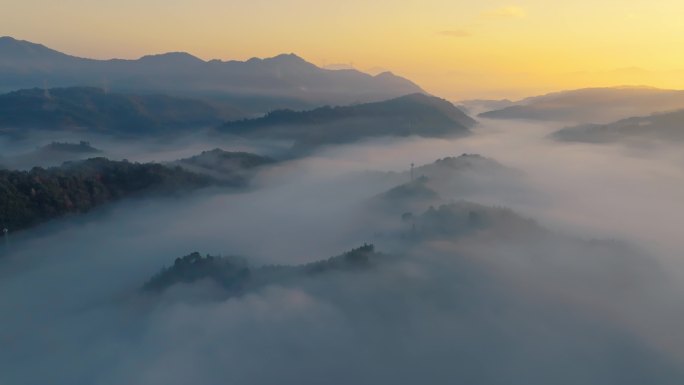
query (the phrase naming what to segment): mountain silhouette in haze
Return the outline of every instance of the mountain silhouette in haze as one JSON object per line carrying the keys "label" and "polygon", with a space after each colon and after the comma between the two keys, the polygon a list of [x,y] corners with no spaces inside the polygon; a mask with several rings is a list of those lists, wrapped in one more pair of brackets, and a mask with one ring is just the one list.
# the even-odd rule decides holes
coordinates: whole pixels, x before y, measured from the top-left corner
{"label": "mountain silhouette in haze", "polygon": [[218,129],[222,132],[242,136],[286,140],[294,140],[296,148],[310,148],[320,145],[347,143],[367,138],[388,136],[395,137],[411,136],[438,137],[467,135],[476,122],[448,101],[423,94],[412,94],[384,101],[338,107],[328,106],[306,111],[280,110],[274,111],[260,118],[228,122]]}
{"label": "mountain silhouette in haze", "polygon": [[596,143],[608,143],[629,142],[633,143],[658,141],[665,142],[684,142],[684,109],[670,112],[658,113],[641,117],[633,117],[606,124],[590,124],[568,127],[562,129],[552,134],[553,138],[562,141]]}
{"label": "mountain silhouette in haze", "polygon": [[412,170],[398,173],[387,173],[386,178],[400,184],[374,197],[370,201],[369,208],[379,210],[387,214],[400,215],[404,213],[410,213],[424,211],[431,205],[438,205],[445,201],[480,196],[490,190],[503,190],[515,192],[515,186],[525,177],[521,171],[503,165],[495,160],[476,154],[461,154],[463,155],[442,158],[428,164],[417,166]]}
{"label": "mountain silhouette in haze", "polygon": [[146,92],[211,97],[256,112],[264,112],[278,108],[308,108],[328,104],[337,105],[381,100],[422,91],[420,87],[410,81],[387,72],[374,76],[351,69],[345,70],[329,70],[321,68],[293,54],[286,54],[264,59],[253,58],[246,61],[203,60],[183,52],[177,52],[144,56],[136,60],[113,59],[109,60],[95,60],[68,55],[35,43],[2,37],[0,41],[0,91],[9,91],[26,88],[45,87],[93,86],[128,92]]}
{"label": "mountain silhouette in haze", "polygon": [[162,95],[144,94],[139,95],[107,92],[103,89],[84,87],[73,87],[44,90],[36,88],[16,91],[0,95],[0,132],[18,135],[26,133],[31,129],[50,130],[83,131],[136,136],[154,134],[173,133],[184,129],[213,126],[220,123],[230,114],[203,101]]}
{"label": "mountain silhouette in haze", "polygon": [[274,164],[276,161],[271,158],[251,153],[243,152],[231,152],[216,148],[188,158],[180,159],[170,164],[178,166],[188,171],[198,174],[208,175],[216,179],[222,180],[227,178],[239,184],[246,184],[247,182],[259,168]]}
{"label": "mountain silhouette in haze", "polygon": [[628,117],[684,108],[684,91],[659,89],[648,87],[608,87],[606,88],[591,88],[558,92],[529,98],[514,103],[507,107],[482,113],[477,115],[484,118],[501,119],[515,119],[574,122],[579,123],[607,123]]}

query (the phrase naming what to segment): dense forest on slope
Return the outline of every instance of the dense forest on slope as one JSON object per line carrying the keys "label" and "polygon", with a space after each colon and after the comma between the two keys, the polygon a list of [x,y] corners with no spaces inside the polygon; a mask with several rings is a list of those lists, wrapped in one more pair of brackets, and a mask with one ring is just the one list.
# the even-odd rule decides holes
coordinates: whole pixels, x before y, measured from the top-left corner
{"label": "dense forest on slope", "polygon": [[[29,170],[0,170],[0,225],[13,231],[24,229],[48,220],[69,214],[86,212],[95,207],[130,196],[147,193],[176,193],[213,185],[234,188],[246,187],[260,167],[275,163],[272,159],[245,152],[230,152],[214,149],[189,158],[167,164],[151,163],[136,163],[125,161],[114,161],[101,157],[64,163],[62,166],[47,168],[35,167]],[[83,142],[77,145],[65,143],[51,143],[48,148],[88,150],[92,146]]]}
{"label": "dense forest on slope", "polygon": [[35,168],[29,171],[0,170],[0,225],[13,231],[27,228],[45,221],[72,213],[82,213],[106,203],[118,200],[131,195],[154,192],[163,193],[182,191],[208,186],[215,182],[212,178],[186,171],[179,167],[171,168],[155,163],[142,164],[123,161],[112,161],[101,157],[83,161],[67,163],[62,166],[47,169]]}
{"label": "dense forest on slope", "polygon": [[266,285],[276,284],[326,273],[363,270],[375,265],[383,258],[383,254],[376,252],[373,245],[364,245],[343,254],[327,259],[301,265],[289,266],[272,266],[252,267],[243,259],[235,257],[219,257],[208,255],[204,258],[200,253],[194,252],[181,258],[177,258],[171,267],[164,268],[143,286],[143,290],[154,291],[161,291],[173,285],[180,283],[187,284],[206,279],[211,280],[227,290],[229,295],[236,295],[249,291],[255,290]]}
{"label": "dense forest on slope", "polygon": [[0,130],[15,135],[25,134],[27,129],[82,131],[124,135],[143,135],[172,133],[179,130],[212,126],[222,121],[226,116],[222,111],[209,104],[199,100],[173,97],[163,95],[111,93],[99,88],[74,87],[70,88],[56,88],[47,90],[35,88],[11,92],[0,96]]}
{"label": "dense forest on slope", "polygon": [[243,136],[290,140],[300,147],[311,147],[328,144],[347,143],[367,138],[388,136],[399,137],[414,135],[428,137],[437,137],[467,135],[476,122],[448,101],[423,94],[413,94],[385,101],[338,107],[329,106],[307,111],[278,110],[272,112],[261,118],[228,122],[219,128],[220,132]]}

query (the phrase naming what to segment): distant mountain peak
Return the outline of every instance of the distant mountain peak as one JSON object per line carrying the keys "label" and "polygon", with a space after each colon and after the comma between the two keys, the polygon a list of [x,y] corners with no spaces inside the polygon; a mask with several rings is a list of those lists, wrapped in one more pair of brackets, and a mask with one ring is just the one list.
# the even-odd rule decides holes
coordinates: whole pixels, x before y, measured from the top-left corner
{"label": "distant mountain peak", "polygon": [[280,54],[276,56],[269,58],[263,59],[262,62],[267,63],[272,63],[284,65],[289,65],[304,66],[313,68],[314,67],[318,68],[317,66],[311,63],[299,56],[293,53],[289,53],[285,54]]}
{"label": "distant mountain peak", "polygon": [[0,39],[0,46],[5,47],[38,47],[49,50],[50,49],[41,44],[33,43],[28,41],[22,40],[17,39],[10,36],[2,36]]}
{"label": "distant mountain peak", "polygon": [[274,57],[270,59],[279,60],[292,60],[305,61],[303,58],[294,53],[285,53],[277,55]]}
{"label": "distant mountain peak", "polygon": [[148,55],[144,56],[139,59],[141,61],[145,61],[149,62],[156,61],[162,61],[182,63],[194,63],[204,62],[203,60],[197,57],[186,52],[167,52],[167,53]]}
{"label": "distant mountain peak", "polygon": [[380,78],[385,78],[392,77],[396,77],[396,76],[393,72],[389,71],[386,71],[379,73],[373,77]]}
{"label": "distant mountain peak", "polygon": [[212,98],[228,98],[238,107],[254,113],[260,113],[279,108],[309,108],[326,104],[337,105],[372,102],[422,91],[419,86],[407,79],[388,73],[373,76],[356,70],[334,71],[321,68],[294,53],[287,53],[268,58],[253,58],[246,61],[232,60],[225,61],[217,60],[205,61],[186,52],[172,52],[144,56],[138,59],[118,59],[104,60],[83,58],[58,52],[41,45],[6,37],[0,40],[0,89],[11,90],[48,86],[52,87],[99,86],[105,85],[107,89],[125,91],[167,93],[182,95],[192,93]]}
{"label": "distant mountain peak", "polygon": [[40,66],[47,62],[61,62],[71,57],[68,55],[51,49],[41,44],[33,43],[29,41],[16,39],[10,36],[0,37],[0,63],[4,62],[12,65],[21,67],[25,70],[29,66]]}
{"label": "distant mountain peak", "polygon": [[10,36],[1,36],[0,39],[0,44],[15,44],[19,45],[23,44],[27,44],[38,45],[36,44],[14,38]]}

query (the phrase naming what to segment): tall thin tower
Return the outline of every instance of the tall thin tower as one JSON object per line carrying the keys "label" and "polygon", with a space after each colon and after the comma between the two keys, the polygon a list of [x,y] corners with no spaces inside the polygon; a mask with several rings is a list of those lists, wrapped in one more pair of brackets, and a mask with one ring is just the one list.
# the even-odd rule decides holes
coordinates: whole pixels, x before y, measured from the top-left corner
{"label": "tall thin tower", "polygon": [[3,235],[3,239],[4,247],[6,250],[9,249],[9,229],[5,227],[3,227],[2,231]]}
{"label": "tall thin tower", "polygon": [[410,176],[411,182],[415,181],[414,180],[414,163],[411,163]]}

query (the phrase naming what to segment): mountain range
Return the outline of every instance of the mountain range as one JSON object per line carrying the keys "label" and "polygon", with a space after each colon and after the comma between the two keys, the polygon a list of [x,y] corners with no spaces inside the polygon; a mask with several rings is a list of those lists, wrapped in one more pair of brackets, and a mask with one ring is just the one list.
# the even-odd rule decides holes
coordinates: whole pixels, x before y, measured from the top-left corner
{"label": "mountain range", "polygon": [[495,119],[516,119],[550,121],[558,121],[580,123],[607,123],[634,116],[646,115],[651,113],[669,111],[684,108],[684,91],[660,89],[649,87],[609,87],[607,88],[590,88],[557,92],[525,99],[515,102],[501,101],[505,107],[481,113],[479,117]]}
{"label": "mountain range", "polygon": [[590,124],[567,127],[556,132],[551,136],[558,140],[576,142],[603,143],[630,142],[634,143],[651,141],[674,142],[684,142],[684,109],[670,112],[658,113],[647,116],[629,118],[606,124]]}
{"label": "mountain range", "polygon": [[235,120],[232,111],[220,108],[204,100],[155,94],[133,94],[110,92],[100,88],[82,87],[43,89],[37,88],[15,91],[0,96],[0,133],[7,137],[21,138],[35,132],[46,131],[99,134],[129,138],[172,136],[210,128],[210,132],[253,138],[292,141],[298,148],[303,149],[327,144],[346,143],[372,137],[392,136],[396,137],[414,135],[429,137],[466,135],[476,122],[448,101],[420,93],[378,102],[331,107],[327,106],[305,111],[275,110],[259,118]]}
{"label": "mountain range", "polygon": [[232,105],[252,113],[265,112],[277,108],[308,108],[328,104],[337,105],[381,100],[422,91],[420,87],[406,79],[387,72],[373,76],[353,69],[331,70],[321,68],[294,54],[284,54],[265,59],[253,58],[246,61],[203,60],[183,51],[144,56],[135,60],[116,59],[100,60],[76,57],[31,42],[18,40],[11,37],[0,37],[0,92],[37,87],[59,87],[82,86],[98,87],[130,93],[161,93],[185,96],[201,96]]}

